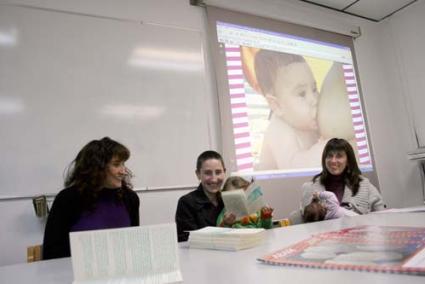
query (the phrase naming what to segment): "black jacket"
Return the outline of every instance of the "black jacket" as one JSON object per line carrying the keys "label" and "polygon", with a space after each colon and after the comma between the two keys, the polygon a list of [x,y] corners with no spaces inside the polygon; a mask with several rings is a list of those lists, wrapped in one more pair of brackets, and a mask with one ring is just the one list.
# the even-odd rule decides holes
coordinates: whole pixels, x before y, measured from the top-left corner
{"label": "black jacket", "polygon": [[220,197],[218,206],[213,205],[205,194],[201,185],[199,185],[197,189],[181,197],[178,202],[175,218],[177,226],[178,242],[187,241],[189,234],[187,231],[199,229],[208,226],[216,226],[216,222],[217,218],[224,206]]}
{"label": "black jacket", "polygon": [[[56,197],[51,208],[46,225],[43,244],[43,259],[48,259],[64,257],[70,257],[70,251],[69,234],[71,228],[79,219],[84,210],[80,191],[73,187],[62,189]],[[136,193],[131,190],[123,190],[123,202],[129,213],[131,226],[139,226],[139,199]]]}

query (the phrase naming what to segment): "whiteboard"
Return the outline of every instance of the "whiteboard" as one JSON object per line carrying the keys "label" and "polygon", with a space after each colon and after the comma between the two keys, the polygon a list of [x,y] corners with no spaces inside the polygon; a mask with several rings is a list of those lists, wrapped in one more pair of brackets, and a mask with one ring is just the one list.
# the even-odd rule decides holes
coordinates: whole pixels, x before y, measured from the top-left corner
{"label": "whiteboard", "polygon": [[2,157],[0,164],[0,197],[25,196],[46,193],[54,193],[63,188],[64,171],[82,147],[91,140],[108,136],[126,145],[131,150],[131,157],[127,164],[134,174],[133,183],[136,189],[151,187],[168,187],[197,184],[194,172],[196,156],[211,146],[206,99],[206,81],[201,32],[137,22],[2,5],[0,13],[0,146]]}

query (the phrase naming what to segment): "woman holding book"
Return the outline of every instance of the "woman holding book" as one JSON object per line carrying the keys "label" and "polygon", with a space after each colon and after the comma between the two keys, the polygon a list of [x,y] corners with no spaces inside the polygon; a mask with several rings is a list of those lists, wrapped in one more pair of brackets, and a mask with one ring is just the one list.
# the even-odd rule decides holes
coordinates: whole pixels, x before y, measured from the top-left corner
{"label": "woman holding book", "polygon": [[[268,229],[272,228],[272,215],[273,209],[267,206],[263,206],[259,211],[252,214],[243,217],[239,220],[236,220],[236,216],[232,212],[228,212],[224,209],[222,210],[217,219],[217,226],[223,227],[242,228],[261,228]],[[238,176],[232,176],[227,179],[223,187],[222,191],[226,191],[237,190],[241,189],[245,191],[248,189],[252,182],[249,182],[243,178]]]}
{"label": "woman holding book", "polygon": [[383,210],[385,206],[381,195],[374,185],[365,177],[361,175],[352,146],[344,139],[333,138],[327,142],[322,155],[322,172],[315,176],[311,182],[305,183],[302,187],[303,195],[301,203],[302,212],[305,207],[311,203],[315,193],[326,191],[330,191],[335,194],[341,206],[358,214],[365,214],[375,211]]}
{"label": "woman holding book", "polygon": [[65,182],[66,188],[59,192],[54,201],[46,225],[43,246],[43,259],[49,259],[70,256],[69,232],[135,226],[139,226],[139,198],[132,188],[130,181],[131,173],[124,164],[130,156],[129,150],[123,145],[105,136],[105,138],[98,140],[93,140],[82,148],[73,162],[68,172]]}
{"label": "woman holding book", "polygon": [[200,181],[200,183],[197,189],[181,197],[178,202],[175,218],[177,226],[178,238],[178,242],[187,241],[189,235],[188,231],[200,229],[207,226],[215,226],[217,217],[224,207],[220,192],[225,176],[226,170],[223,159],[220,154],[214,151],[206,151],[199,155],[197,160],[195,173]]}

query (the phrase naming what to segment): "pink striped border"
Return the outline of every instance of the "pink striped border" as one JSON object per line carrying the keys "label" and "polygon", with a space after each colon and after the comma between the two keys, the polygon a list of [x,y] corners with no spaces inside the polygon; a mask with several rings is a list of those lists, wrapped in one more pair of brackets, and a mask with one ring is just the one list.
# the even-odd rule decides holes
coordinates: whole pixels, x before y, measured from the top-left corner
{"label": "pink striped border", "polygon": [[360,99],[358,91],[358,87],[356,83],[355,72],[353,65],[349,64],[344,64],[343,66],[345,82],[352,114],[353,126],[355,127],[355,131],[357,148],[360,153],[358,153],[360,165],[371,165],[372,163],[370,152],[367,139],[367,136],[364,118],[360,104]]}
{"label": "pink striped border", "polygon": [[[246,96],[244,86],[244,76],[237,74],[230,74],[234,71],[239,71],[243,75],[242,66],[241,51],[239,46],[225,44],[226,61],[226,65],[228,76],[229,93],[232,117],[233,130],[237,169],[239,171],[253,171],[253,160],[251,144],[251,138],[248,126],[248,110],[246,102]],[[230,52],[238,53],[240,55],[230,54]]]}

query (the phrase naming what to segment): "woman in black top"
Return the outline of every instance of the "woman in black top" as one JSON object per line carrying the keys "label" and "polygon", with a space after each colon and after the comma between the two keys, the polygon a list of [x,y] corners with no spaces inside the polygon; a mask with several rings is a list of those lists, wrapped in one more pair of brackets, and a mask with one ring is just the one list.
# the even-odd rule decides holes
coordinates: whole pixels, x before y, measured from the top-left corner
{"label": "woman in black top", "polygon": [[121,144],[105,136],[102,140],[94,140],[88,143],[78,154],[68,172],[65,182],[65,188],[55,197],[46,225],[43,244],[43,259],[57,258],[70,256],[69,232],[77,231],[123,227],[139,225],[139,198],[133,190],[130,182],[131,172],[125,167],[124,163],[130,156],[129,150]]}
{"label": "woman in black top", "polygon": [[199,229],[208,226],[215,226],[217,218],[224,206],[221,197],[220,192],[225,176],[226,171],[223,160],[220,154],[214,151],[205,151],[198,157],[196,167],[196,174],[201,183],[197,189],[183,196],[179,199],[175,218],[176,220],[178,236],[178,242],[187,241],[189,234],[187,231]]}

